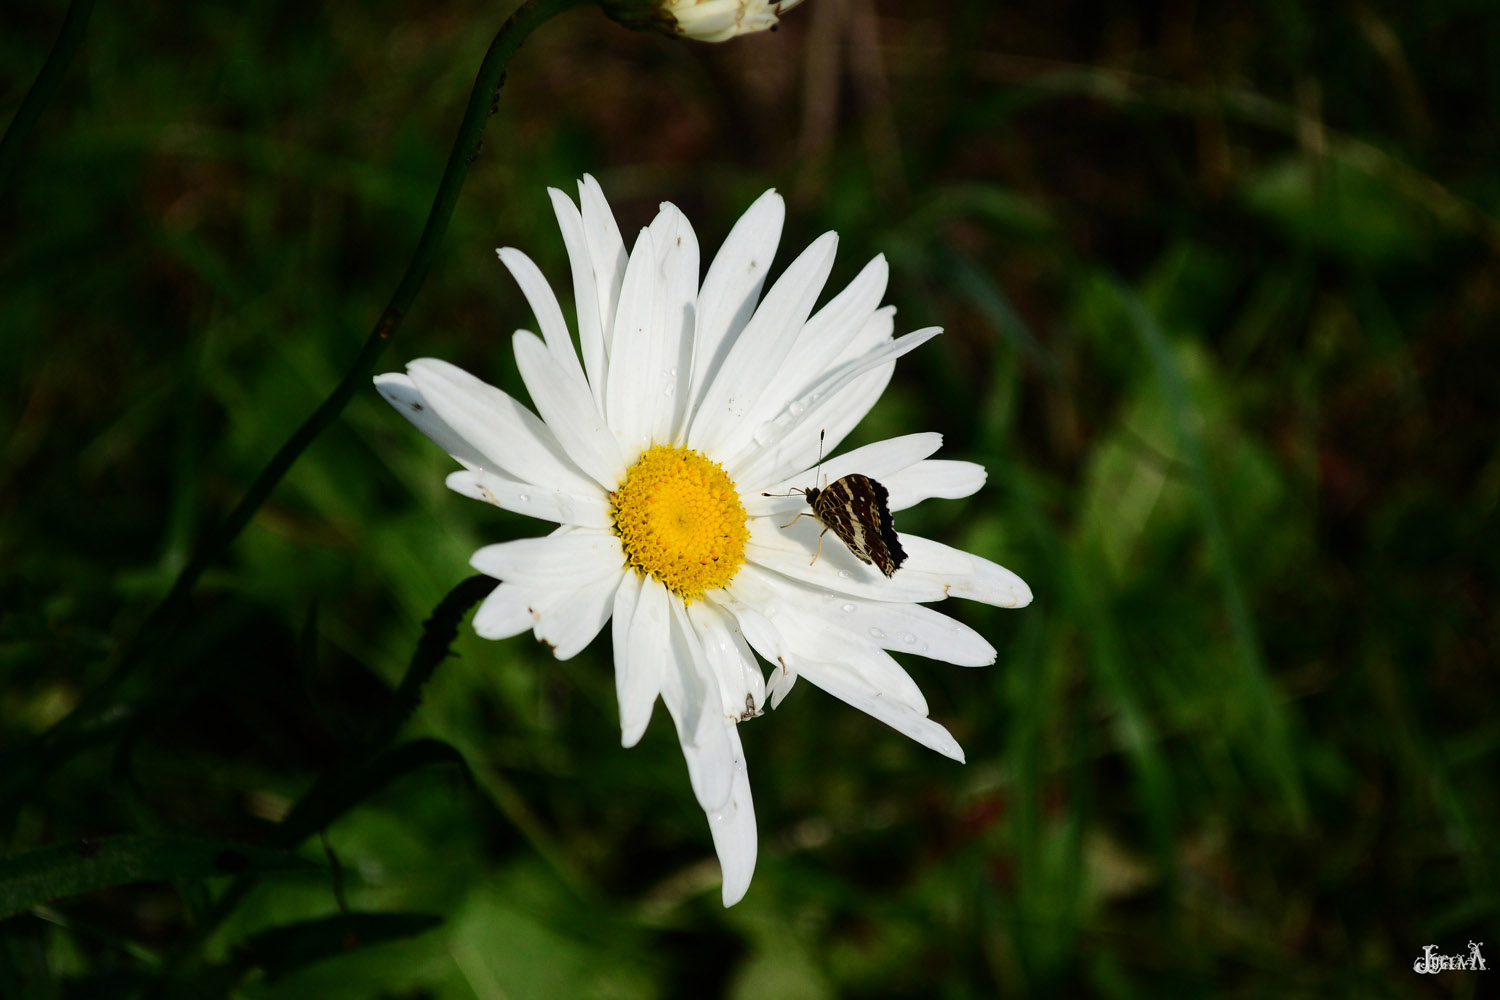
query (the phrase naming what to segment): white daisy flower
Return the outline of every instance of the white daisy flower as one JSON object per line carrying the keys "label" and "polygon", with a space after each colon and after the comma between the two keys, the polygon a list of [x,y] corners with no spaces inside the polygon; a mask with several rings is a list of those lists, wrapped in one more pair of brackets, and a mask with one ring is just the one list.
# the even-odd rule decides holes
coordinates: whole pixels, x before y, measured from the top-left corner
{"label": "white daisy flower", "polygon": [[[785,206],[774,190],[763,194],[736,223],[700,285],[698,243],[685,216],[668,203],[628,251],[595,179],[585,176],[579,187],[581,208],[560,190],[549,191],[570,260],[582,362],[556,298],[534,262],[514,248],[497,251],[535,311],[542,335],[515,333],[515,360],[537,412],[446,361],[423,359],[374,380],[385,399],[464,467],[446,479],[455,492],[560,525],[550,535],[484,546],[470,562],[500,582],[473,617],[477,634],[499,640],[530,630],[561,659],[573,657],[610,622],[624,747],[640,740],[659,696],[676,726],[694,792],[706,814],[723,873],[723,904],[738,902],[748,887],[758,851],[751,793],[737,726],[780,702],[800,677],[948,757],[964,759],[950,732],[931,719],[921,691],[888,649],[969,666],[993,664],[996,650],[975,631],[923,605],[956,595],[1007,608],[1029,604],[1031,591],[1017,575],[981,557],[911,534],[899,536],[908,558],[889,578],[831,538],[819,550],[821,527],[812,517],[787,521],[808,506],[796,489],[814,486],[820,449],[834,449],[874,405],[892,376],[895,359],[941,332],[935,327],[892,338],[894,308],[880,306],[889,273],[883,256],[874,258],[847,287],[814,313],[835,254],[836,234],[819,237],[760,295],[781,231]],[[969,497],[986,481],[983,466],[933,459],[942,436],[919,432],[824,459],[825,482],[856,472],[885,484],[892,512],[933,497]],[[767,681],[755,653],[772,667]]]}

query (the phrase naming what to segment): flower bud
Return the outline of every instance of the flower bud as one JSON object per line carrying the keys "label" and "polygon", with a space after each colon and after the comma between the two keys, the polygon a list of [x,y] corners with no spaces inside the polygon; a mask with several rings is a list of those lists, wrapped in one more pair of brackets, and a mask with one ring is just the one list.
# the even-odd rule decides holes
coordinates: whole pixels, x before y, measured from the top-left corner
{"label": "flower bud", "polygon": [[652,30],[708,42],[722,42],[737,36],[774,28],[781,13],[798,5],[802,0],[599,0],[607,16],[634,30]]}

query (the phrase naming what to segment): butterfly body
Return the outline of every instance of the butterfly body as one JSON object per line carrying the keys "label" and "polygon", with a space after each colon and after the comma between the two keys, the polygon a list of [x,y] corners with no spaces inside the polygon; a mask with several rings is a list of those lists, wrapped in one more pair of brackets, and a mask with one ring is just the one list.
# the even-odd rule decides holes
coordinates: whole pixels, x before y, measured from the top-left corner
{"label": "butterfly body", "polygon": [[877,567],[886,577],[891,577],[907,558],[894,527],[888,501],[888,490],[879,482],[860,474],[849,474],[823,488],[811,487],[803,491],[814,517],[828,530],[832,530],[861,562]]}

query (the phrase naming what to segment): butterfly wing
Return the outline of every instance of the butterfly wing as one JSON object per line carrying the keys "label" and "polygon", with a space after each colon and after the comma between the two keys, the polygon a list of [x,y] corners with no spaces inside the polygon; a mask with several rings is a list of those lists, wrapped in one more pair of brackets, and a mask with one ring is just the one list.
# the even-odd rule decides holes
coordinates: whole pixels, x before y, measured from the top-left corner
{"label": "butterfly wing", "polygon": [[815,514],[822,523],[837,534],[855,556],[864,563],[874,565],[890,578],[907,557],[900,545],[888,504],[888,492],[884,486],[864,475],[852,474],[838,480],[820,492],[813,504]]}

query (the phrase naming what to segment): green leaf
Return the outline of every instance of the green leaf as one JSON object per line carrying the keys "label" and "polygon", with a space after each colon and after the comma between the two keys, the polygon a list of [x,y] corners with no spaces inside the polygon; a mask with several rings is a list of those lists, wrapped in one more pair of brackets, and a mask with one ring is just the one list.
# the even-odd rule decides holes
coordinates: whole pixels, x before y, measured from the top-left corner
{"label": "green leaf", "polygon": [[257,871],[316,868],[309,862],[284,852],[240,844],[184,837],[127,835],[95,839],[83,839],[28,852],[0,862],[0,920],[51,900],[78,895],[117,885],[228,876]]}
{"label": "green leaf", "polygon": [[274,928],[250,938],[240,952],[246,961],[262,968],[269,979],[275,980],[303,967],[362,947],[421,934],[441,924],[442,917],[418,913],[347,913]]}
{"label": "green leaf", "polygon": [[327,826],[349,809],[410,771],[438,764],[455,764],[467,778],[469,774],[468,765],[460,752],[448,743],[433,738],[422,738],[411,741],[384,753],[362,766],[348,771],[335,772],[321,780],[300,802],[283,824],[282,841],[294,845],[314,832]]}

